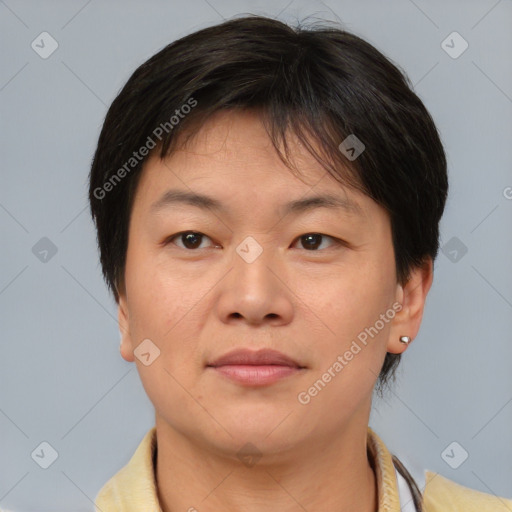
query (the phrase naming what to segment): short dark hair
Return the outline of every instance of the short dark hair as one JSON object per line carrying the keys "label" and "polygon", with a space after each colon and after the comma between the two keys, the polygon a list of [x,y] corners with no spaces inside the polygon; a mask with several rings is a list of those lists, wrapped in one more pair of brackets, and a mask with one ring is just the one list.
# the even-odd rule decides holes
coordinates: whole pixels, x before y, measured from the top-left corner
{"label": "short dark hair", "polygon": [[[279,21],[261,16],[244,16],[195,32],[168,45],[137,68],[115,99],[107,112],[91,167],[89,195],[91,211],[96,227],[103,275],[117,302],[123,288],[130,215],[137,184],[149,150],[159,151],[161,159],[173,152],[180,134],[187,137],[195,134],[212,114],[224,110],[254,110],[258,112],[280,158],[292,171],[287,135],[294,134],[326,170],[341,183],[357,188],[386,209],[390,217],[398,283],[405,284],[412,268],[422,265],[428,257],[435,259],[439,246],[439,222],[444,209],[448,188],[445,153],[436,126],[405,73],[369,43],[354,34],[328,24],[293,28]],[[401,355],[387,353],[379,378],[381,387],[394,373]],[[339,145],[350,135],[355,135],[366,148],[355,160]]]}

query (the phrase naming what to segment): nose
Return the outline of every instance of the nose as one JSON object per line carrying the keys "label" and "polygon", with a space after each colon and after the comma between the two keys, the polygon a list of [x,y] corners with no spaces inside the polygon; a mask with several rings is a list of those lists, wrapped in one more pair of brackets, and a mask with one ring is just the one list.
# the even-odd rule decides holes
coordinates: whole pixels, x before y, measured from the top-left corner
{"label": "nose", "polygon": [[232,269],[222,281],[219,291],[220,295],[217,302],[217,312],[221,320],[225,323],[244,323],[252,325],[269,324],[276,326],[288,324],[293,316],[294,307],[293,298],[293,285],[284,267],[271,256],[270,249],[266,249],[255,259],[245,258],[238,253],[234,255]]}

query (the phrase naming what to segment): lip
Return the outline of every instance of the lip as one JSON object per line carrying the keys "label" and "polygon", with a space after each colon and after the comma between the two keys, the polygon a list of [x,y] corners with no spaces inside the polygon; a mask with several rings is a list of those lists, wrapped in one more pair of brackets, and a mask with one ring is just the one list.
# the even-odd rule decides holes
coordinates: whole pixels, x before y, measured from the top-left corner
{"label": "lip", "polygon": [[207,368],[210,368],[223,376],[240,384],[248,386],[262,386],[274,383],[284,378],[300,373],[305,368],[296,361],[282,353],[275,350],[268,349],[264,349],[256,351],[251,351],[247,349],[236,349],[207,364]]}
{"label": "lip", "polygon": [[225,354],[207,365],[215,367],[230,365],[253,365],[257,366],[276,365],[301,368],[298,362],[278,351],[270,349],[264,349],[253,351],[246,349],[236,349]]}

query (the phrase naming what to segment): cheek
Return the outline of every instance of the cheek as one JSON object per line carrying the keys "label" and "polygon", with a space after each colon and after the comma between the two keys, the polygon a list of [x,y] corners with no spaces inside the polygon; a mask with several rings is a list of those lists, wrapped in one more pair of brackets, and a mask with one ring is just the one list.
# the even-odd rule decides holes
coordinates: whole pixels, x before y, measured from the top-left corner
{"label": "cheek", "polygon": [[143,335],[148,337],[152,336],[163,341],[175,327],[177,323],[189,313],[200,298],[201,292],[201,283],[192,282],[177,270],[173,270],[159,260],[158,256],[140,248],[134,247],[128,251],[125,278],[127,295],[129,299],[131,324],[137,331],[144,330]]}
{"label": "cheek", "polygon": [[339,411],[355,411],[371,394],[385,357],[389,330],[394,314],[392,307],[395,287],[392,263],[387,259],[377,262],[369,261],[348,269],[340,269],[339,277],[315,283],[314,294],[304,288],[303,293],[304,302],[314,310],[317,316],[311,314],[310,326],[317,325],[319,330],[312,330],[315,363],[307,384],[313,394],[318,393],[312,401],[320,411],[330,403]]}
{"label": "cheek", "polygon": [[391,296],[383,294],[381,288],[371,286],[363,287],[356,283],[351,286],[331,286],[332,294],[324,294],[323,301],[316,302],[316,310],[321,321],[315,320],[315,325],[319,325],[319,331],[315,332],[311,330],[315,339],[311,340],[310,345],[313,349],[314,363],[307,381],[301,390],[311,399],[312,411],[317,410],[319,414],[324,414],[326,409],[330,408],[342,415],[355,412],[362,404],[366,404],[373,390],[385,357],[389,330],[394,311],[391,307]]}
{"label": "cheek", "polygon": [[[376,265],[371,262],[361,262],[358,266],[349,268],[340,268],[338,273],[334,273],[321,279],[310,280],[300,288],[297,294],[304,305],[304,312],[308,317],[307,322],[311,325],[318,325],[327,345],[332,344],[341,349],[348,342],[356,337],[363,330],[374,325],[377,320],[391,308],[394,296],[396,285],[393,280],[394,273],[385,266]],[[388,323],[383,329],[379,322],[380,330],[386,331],[389,327]]]}
{"label": "cheek", "polygon": [[195,287],[186,281],[178,279],[175,272],[163,271],[156,265],[148,263],[147,258],[144,264],[140,263],[133,257],[126,267],[126,287],[129,300],[130,327],[133,350],[145,339],[151,340],[159,351],[158,356],[148,367],[135,357],[141,381],[148,396],[158,410],[176,406],[177,397],[182,397],[183,403],[180,402],[182,408],[187,406],[187,400],[179,383],[191,389],[190,375],[196,374],[192,367],[200,364],[197,345],[198,333],[202,328],[199,319],[194,314],[194,309],[201,298],[207,291],[200,287]]}
{"label": "cheek", "polygon": [[199,342],[207,317],[204,313],[204,306],[208,297],[208,292],[216,283],[200,272],[185,273],[177,269],[170,269],[168,265],[162,265],[154,258],[142,253],[135,255],[127,262],[126,273],[126,281],[127,295],[129,299],[130,326],[133,349],[143,340],[147,338],[154,342],[160,351],[159,356],[150,367],[146,367],[136,360],[142,381],[149,396],[156,397],[161,391],[177,385],[169,374],[188,387],[192,385],[193,378],[202,368],[202,354]]}

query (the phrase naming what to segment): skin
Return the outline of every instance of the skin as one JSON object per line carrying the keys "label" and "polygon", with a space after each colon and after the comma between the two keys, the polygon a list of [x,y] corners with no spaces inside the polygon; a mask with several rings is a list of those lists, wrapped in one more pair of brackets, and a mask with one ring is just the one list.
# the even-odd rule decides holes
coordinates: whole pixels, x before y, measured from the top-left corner
{"label": "skin", "polygon": [[[163,512],[196,509],[200,511],[310,511],[325,510],[373,512],[378,508],[375,476],[367,456],[366,442],[372,392],[387,351],[400,354],[408,347],[399,342],[400,335],[417,336],[426,298],[432,282],[432,261],[414,270],[404,287],[397,283],[389,216],[385,210],[368,197],[335,181],[293,137],[289,139],[301,177],[296,176],[280,161],[256,113],[221,112],[210,119],[190,142],[163,161],[154,154],[147,160],[136,193],[130,223],[125,275],[119,301],[122,358],[135,362],[144,387],[155,408],[158,451],[156,470],[159,498]],[[234,348],[274,348],[297,360],[305,369],[266,387],[243,387],[204,365]],[[309,389],[350,346],[364,328],[371,326],[398,301],[403,307],[306,406],[300,403],[296,395]],[[358,203],[361,214],[338,209],[318,208],[296,215],[279,216],[279,208],[286,202],[327,192]],[[152,212],[151,206],[170,188],[206,194],[222,202],[227,212],[217,212],[179,203]],[[133,354],[143,339],[149,339],[160,349],[160,355],[147,367]],[[250,235],[264,251],[250,264],[235,250]],[[261,457],[253,466],[243,464],[236,454],[247,442],[255,446]],[[184,230],[202,233],[193,249],[183,238],[171,236]],[[311,233],[325,234],[312,244],[303,236]]]}

